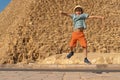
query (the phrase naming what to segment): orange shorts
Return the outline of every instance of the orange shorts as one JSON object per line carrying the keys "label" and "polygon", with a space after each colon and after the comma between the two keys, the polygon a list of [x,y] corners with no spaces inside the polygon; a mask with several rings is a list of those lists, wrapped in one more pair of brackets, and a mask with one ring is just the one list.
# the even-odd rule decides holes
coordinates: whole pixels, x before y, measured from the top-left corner
{"label": "orange shorts", "polygon": [[87,46],[87,41],[86,40],[83,32],[74,32],[73,31],[72,36],[70,43],[70,47],[76,47],[77,40],[78,42],[79,40],[80,45],[84,48],[88,47]]}

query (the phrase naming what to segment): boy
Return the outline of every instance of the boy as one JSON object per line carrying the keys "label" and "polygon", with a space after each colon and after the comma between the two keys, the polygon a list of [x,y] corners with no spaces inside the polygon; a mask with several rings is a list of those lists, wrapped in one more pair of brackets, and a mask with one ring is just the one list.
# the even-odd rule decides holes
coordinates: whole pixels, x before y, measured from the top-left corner
{"label": "boy", "polygon": [[74,9],[75,14],[70,14],[60,11],[61,14],[67,16],[71,17],[73,21],[74,25],[73,29],[74,28],[73,34],[72,32],[72,37],[70,43],[70,49],[71,51],[67,56],[68,59],[72,57],[74,55],[74,51],[73,50],[76,45],[76,42],[79,41],[81,46],[82,47],[85,54],[84,62],[88,64],[92,64],[91,63],[87,58],[87,44],[84,33],[83,32],[86,28],[85,20],[88,18],[97,18],[104,19],[104,17],[98,16],[90,16],[87,14],[83,13],[83,8],[82,7],[78,5],[78,7],[77,5]]}

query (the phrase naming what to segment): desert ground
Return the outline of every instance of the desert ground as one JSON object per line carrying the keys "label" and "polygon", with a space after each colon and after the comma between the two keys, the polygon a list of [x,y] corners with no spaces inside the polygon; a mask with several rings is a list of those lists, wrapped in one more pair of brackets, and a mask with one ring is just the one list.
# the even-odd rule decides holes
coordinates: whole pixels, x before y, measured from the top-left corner
{"label": "desert ground", "polygon": [[8,72],[2,71],[1,72],[0,76],[1,80],[14,80],[12,79],[17,80],[34,80],[32,79],[39,80],[89,80],[87,79],[92,80],[118,80],[120,79],[119,74],[120,74],[119,72],[115,73],[108,73],[98,74],[86,72],[46,72],[48,71],[44,72],[38,72],[40,71],[36,72],[33,72],[29,71],[31,72],[19,71],[20,72],[14,71],[9,72],[7,71]]}

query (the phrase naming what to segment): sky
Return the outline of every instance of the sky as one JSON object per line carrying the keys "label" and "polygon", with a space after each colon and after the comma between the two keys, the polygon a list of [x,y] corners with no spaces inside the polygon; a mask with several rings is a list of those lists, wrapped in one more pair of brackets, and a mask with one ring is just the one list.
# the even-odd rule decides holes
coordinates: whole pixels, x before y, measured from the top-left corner
{"label": "sky", "polygon": [[0,0],[0,13],[3,9],[4,10],[5,7],[9,4],[11,0]]}

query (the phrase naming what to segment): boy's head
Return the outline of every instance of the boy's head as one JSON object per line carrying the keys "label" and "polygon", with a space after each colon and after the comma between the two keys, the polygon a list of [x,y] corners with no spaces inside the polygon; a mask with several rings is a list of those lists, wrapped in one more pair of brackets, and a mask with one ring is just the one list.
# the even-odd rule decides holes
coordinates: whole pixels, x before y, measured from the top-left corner
{"label": "boy's head", "polygon": [[74,12],[77,14],[82,14],[83,12],[83,8],[82,7],[78,5],[78,7],[77,5],[74,9]]}

